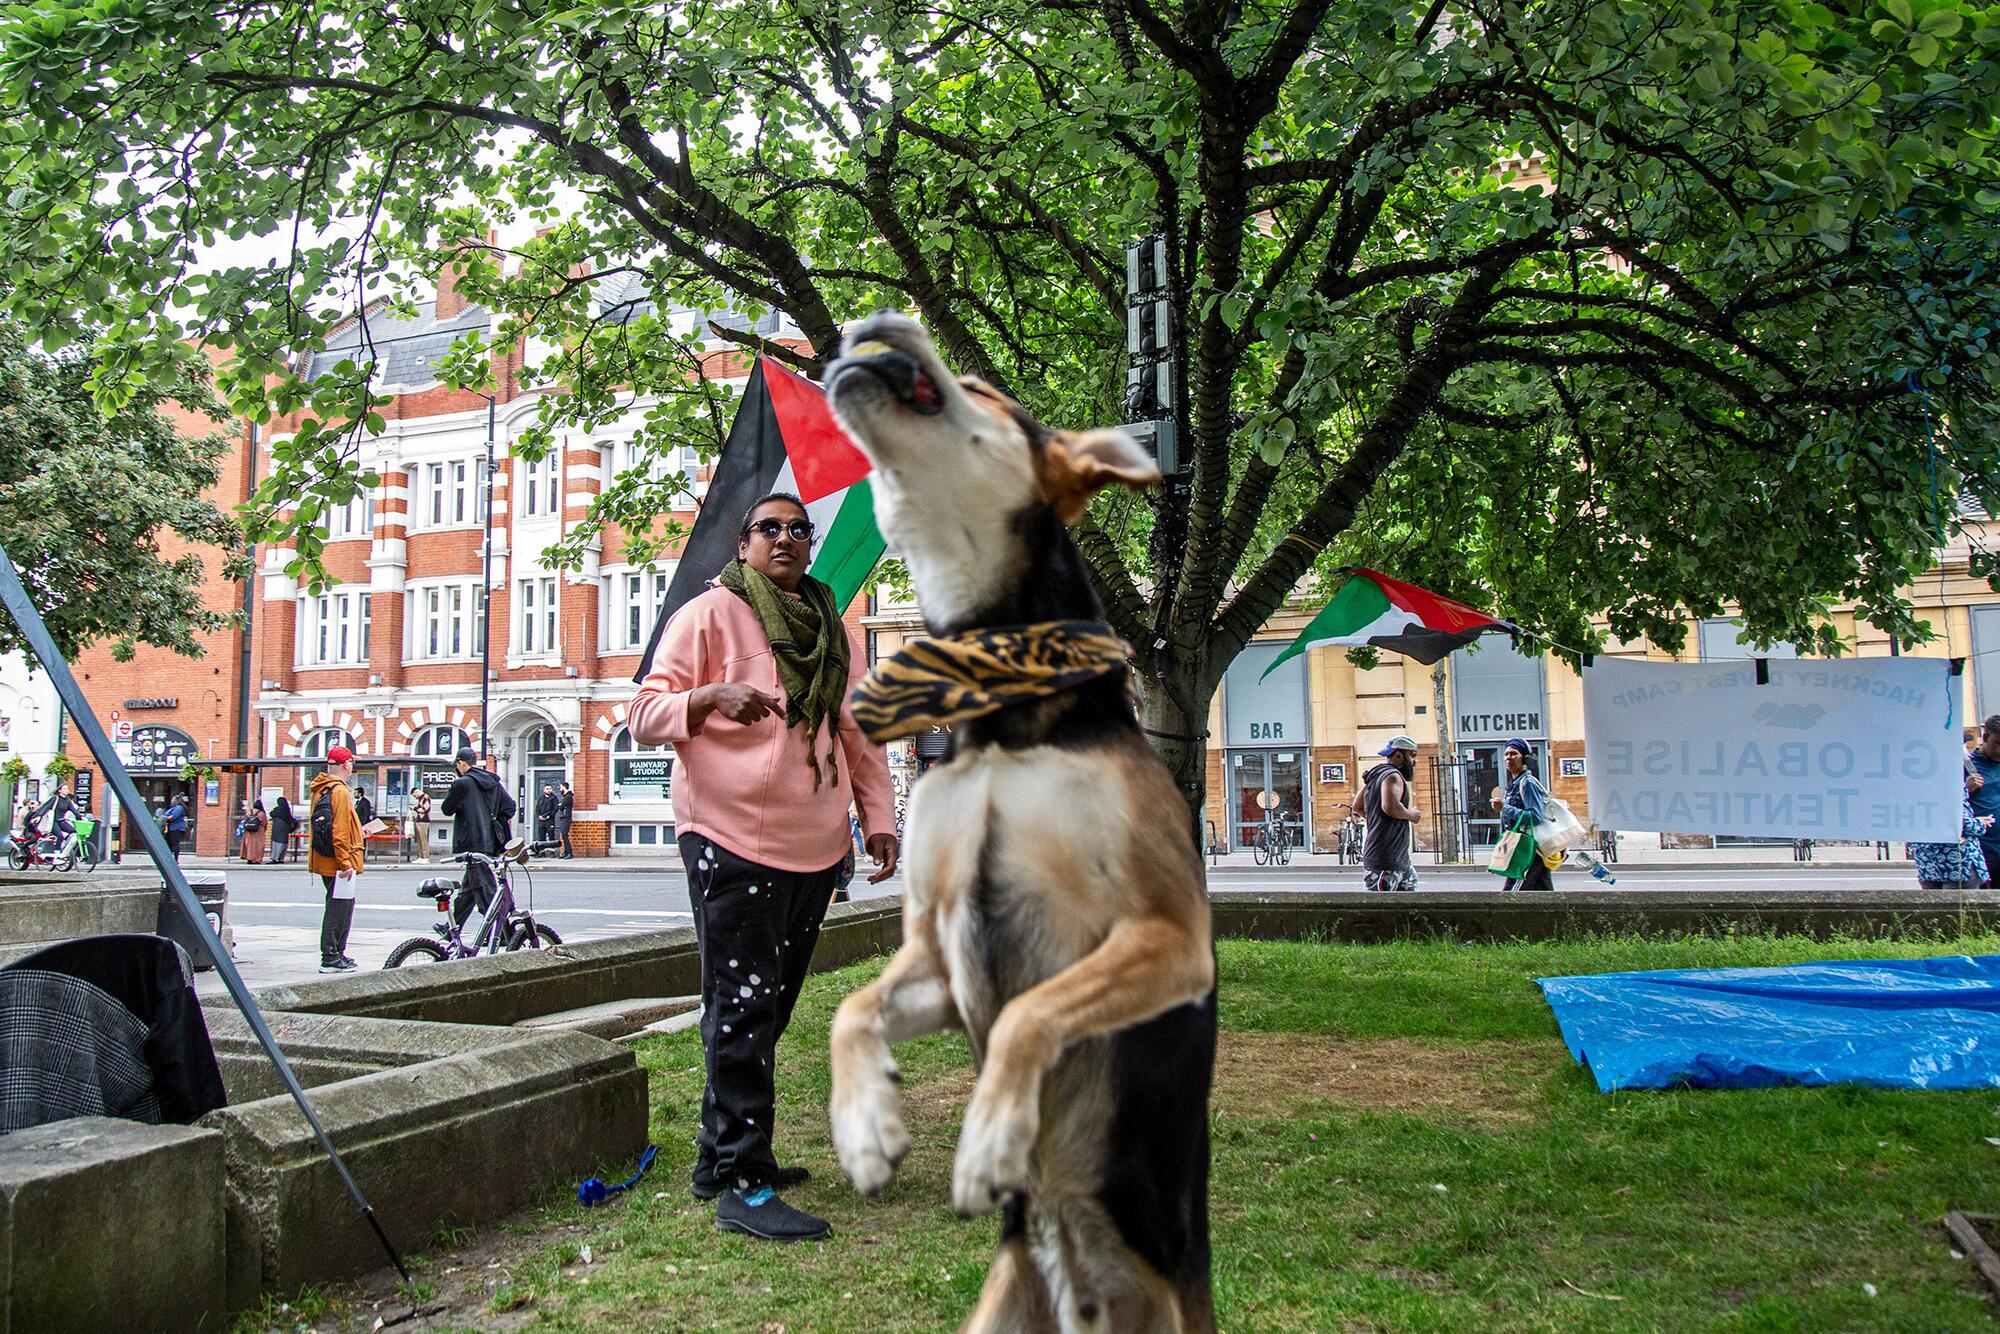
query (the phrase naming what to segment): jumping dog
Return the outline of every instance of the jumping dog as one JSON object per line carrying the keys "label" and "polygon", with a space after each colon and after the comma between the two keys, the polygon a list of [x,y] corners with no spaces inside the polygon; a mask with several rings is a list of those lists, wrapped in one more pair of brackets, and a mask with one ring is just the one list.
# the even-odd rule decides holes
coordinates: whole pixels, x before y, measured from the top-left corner
{"label": "jumping dog", "polygon": [[[1200,858],[1174,780],[1140,733],[1123,667],[1072,690],[1010,706],[954,728],[950,757],[915,786],[909,804],[903,945],[879,979],[844,1001],[832,1026],[832,1136],[841,1165],[862,1194],[884,1190],[909,1148],[890,1044],[956,1026],[967,1034],[980,1072],[956,1153],[951,1199],[962,1218],[1003,1210],[1002,1243],[966,1332],[1212,1332],[1207,1212],[1208,1102],[1216,1035],[1214,950]],[[952,378],[918,323],[882,313],[851,330],[826,380],[834,414],[871,462],[878,527],[907,562],[930,633],[938,638],[1043,622],[1097,620],[1103,613],[1067,529],[1104,485],[1147,486],[1160,478],[1150,459],[1120,431],[1053,431],[981,380]]]}

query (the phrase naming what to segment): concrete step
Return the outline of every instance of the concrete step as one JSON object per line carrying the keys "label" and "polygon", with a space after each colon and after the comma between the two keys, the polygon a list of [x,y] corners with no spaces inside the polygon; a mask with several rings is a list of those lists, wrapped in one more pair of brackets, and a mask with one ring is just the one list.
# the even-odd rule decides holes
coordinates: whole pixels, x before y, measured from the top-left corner
{"label": "concrete step", "polygon": [[703,1012],[698,1004],[694,1009],[654,1021],[637,1031],[615,1039],[617,1043],[629,1045],[647,1037],[678,1032],[698,1026],[701,1021]]}
{"label": "concrete step", "polygon": [[514,1027],[538,1032],[573,1031],[611,1040],[638,1034],[661,1021],[699,1011],[699,996],[680,996],[616,1000],[519,1021]]}

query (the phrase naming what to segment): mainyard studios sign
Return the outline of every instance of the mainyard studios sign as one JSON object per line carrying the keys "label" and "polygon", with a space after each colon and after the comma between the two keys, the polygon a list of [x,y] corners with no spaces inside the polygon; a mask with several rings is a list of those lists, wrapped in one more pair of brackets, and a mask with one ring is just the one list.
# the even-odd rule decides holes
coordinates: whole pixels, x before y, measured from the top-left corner
{"label": "mainyard studios sign", "polygon": [[1589,809],[1595,824],[1606,829],[1819,839],[1958,841],[1963,797],[1962,756],[1949,664],[1937,659],[1768,660],[1766,683],[1760,683],[1755,660],[1705,664],[1668,664],[1598,658],[1584,673]]}

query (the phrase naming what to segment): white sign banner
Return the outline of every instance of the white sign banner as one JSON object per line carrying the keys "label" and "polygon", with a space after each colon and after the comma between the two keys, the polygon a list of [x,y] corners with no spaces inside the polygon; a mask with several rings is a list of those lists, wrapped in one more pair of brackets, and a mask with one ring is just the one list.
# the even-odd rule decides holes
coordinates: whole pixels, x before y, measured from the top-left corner
{"label": "white sign banner", "polygon": [[1589,812],[1604,829],[1824,839],[1957,842],[1961,827],[1963,752],[1947,662],[1937,659],[1767,660],[1768,681],[1758,685],[1753,660],[1674,665],[1599,657],[1584,673]]}

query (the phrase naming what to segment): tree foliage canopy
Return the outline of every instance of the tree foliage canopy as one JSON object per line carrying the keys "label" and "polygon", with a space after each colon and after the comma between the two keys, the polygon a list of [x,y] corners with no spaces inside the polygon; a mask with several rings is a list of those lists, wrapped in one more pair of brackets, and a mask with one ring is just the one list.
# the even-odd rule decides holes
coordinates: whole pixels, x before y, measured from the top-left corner
{"label": "tree foliage canopy", "polygon": [[[369,362],[305,385],[290,361],[362,301],[396,297],[456,256],[466,290],[551,346],[543,429],[605,421],[635,392],[658,396],[647,436],[657,446],[718,441],[723,403],[696,375],[689,336],[755,338],[604,305],[578,271],[636,270],[663,307],[784,311],[806,335],[808,371],[834,349],[841,322],[886,303],[920,313],[958,369],[985,376],[1061,426],[1118,420],[1123,376],[1122,245],[1148,231],[1167,235],[1183,293],[1186,480],[1141,502],[1107,497],[1078,533],[1116,624],[1140,652],[1148,721],[1187,775],[1209,695],[1244,642],[1315,567],[1364,559],[1501,612],[1560,643],[1589,647],[1596,613],[1619,635],[1679,643],[1687,617],[1739,603],[1753,633],[1830,648],[1826,606],[1844,600],[1899,636],[1921,636],[1897,590],[1927,564],[1962,482],[2000,502],[1994,419],[2000,7],[1957,0],[1831,6],[1808,0],[1183,0],[990,0],[535,4],[506,0],[37,0],[0,20],[1,182],[25,224],[0,241],[14,311],[58,336],[72,320],[105,327],[96,384],[113,403],[153,381],[191,331],[237,351],[224,388],[241,411],[307,411],[263,493],[269,532],[276,500],[340,475],[372,419]],[[277,263],[197,272],[197,249],[222,237],[297,237]],[[627,477],[601,502],[606,514],[657,512],[662,484]],[[551,228],[506,256],[482,242],[492,225]],[[486,363],[469,345],[450,374],[477,381]]]}
{"label": "tree foliage canopy", "polygon": [[[12,323],[0,318],[0,538],[66,657],[105,637],[114,639],[114,654],[127,658],[138,640],[193,656],[202,652],[198,636],[226,624],[227,616],[207,609],[200,594],[204,557],[189,550],[170,555],[160,547],[165,534],[219,552],[230,575],[247,578],[240,527],[202,495],[217,480],[218,438],[187,438],[159,411],[168,399],[202,408],[213,404],[203,362],[190,363],[162,388],[148,384],[131,396],[117,416],[103,416],[88,386],[90,359],[80,351],[50,355],[30,345]],[[0,653],[26,646],[11,618],[0,617]]]}

